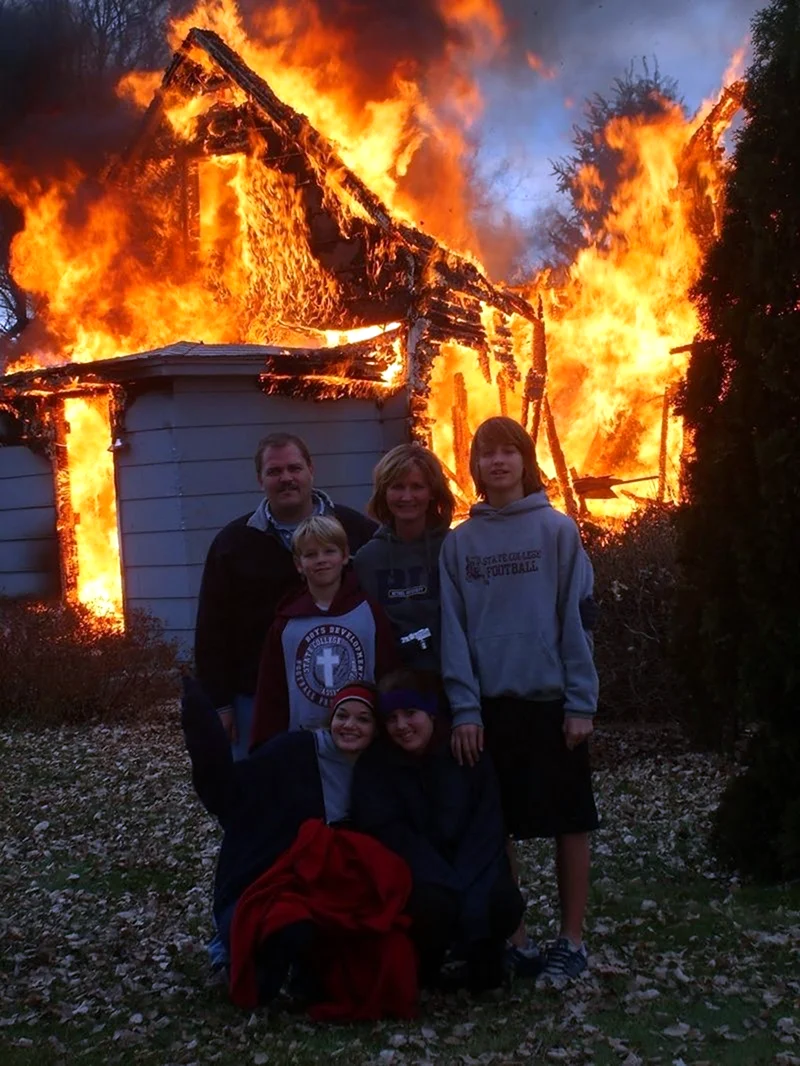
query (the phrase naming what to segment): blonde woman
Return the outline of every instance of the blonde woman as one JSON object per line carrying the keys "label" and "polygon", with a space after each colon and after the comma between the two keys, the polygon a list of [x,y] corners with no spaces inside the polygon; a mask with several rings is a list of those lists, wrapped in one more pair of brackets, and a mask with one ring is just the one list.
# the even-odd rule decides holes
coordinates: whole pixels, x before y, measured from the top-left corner
{"label": "blonde woman", "polygon": [[441,464],[432,452],[418,443],[396,446],[379,461],[373,475],[373,494],[367,506],[368,513],[381,523],[379,530],[354,556],[354,566],[360,583],[367,595],[381,606],[388,616],[405,666],[414,669],[439,671],[440,629],[439,554],[453,518],[454,500]]}

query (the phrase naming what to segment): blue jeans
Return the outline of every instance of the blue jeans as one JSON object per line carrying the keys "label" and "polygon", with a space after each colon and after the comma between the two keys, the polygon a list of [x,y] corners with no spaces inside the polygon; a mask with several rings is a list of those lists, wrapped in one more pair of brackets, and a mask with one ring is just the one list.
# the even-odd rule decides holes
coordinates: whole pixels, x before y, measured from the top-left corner
{"label": "blue jeans", "polygon": [[214,923],[215,931],[213,938],[206,944],[206,949],[212,969],[216,970],[230,966],[230,933],[235,904],[229,905]]}
{"label": "blue jeans", "polygon": [[254,710],[254,695],[238,694],[233,699],[234,718],[237,734],[237,741],[230,746],[235,763],[248,757]]}

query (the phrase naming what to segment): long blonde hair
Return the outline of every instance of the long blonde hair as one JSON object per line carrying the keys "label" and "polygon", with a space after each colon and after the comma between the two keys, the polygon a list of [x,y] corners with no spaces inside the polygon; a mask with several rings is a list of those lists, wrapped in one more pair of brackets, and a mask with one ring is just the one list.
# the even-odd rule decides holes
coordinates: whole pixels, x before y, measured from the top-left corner
{"label": "long blonde hair", "polygon": [[428,449],[417,443],[397,445],[380,459],[373,472],[373,493],[367,505],[367,513],[383,524],[392,526],[393,517],[387,503],[387,489],[414,467],[419,468],[428,483],[432,496],[426,521],[429,526],[450,526],[455,508],[455,501],[443,469],[437,457]]}

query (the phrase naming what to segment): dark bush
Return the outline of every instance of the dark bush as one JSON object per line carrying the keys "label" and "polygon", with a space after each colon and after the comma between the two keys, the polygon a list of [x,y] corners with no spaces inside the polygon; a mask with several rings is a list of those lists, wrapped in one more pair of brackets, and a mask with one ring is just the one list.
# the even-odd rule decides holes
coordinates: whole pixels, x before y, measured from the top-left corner
{"label": "dark bush", "polygon": [[671,507],[654,504],[644,508],[625,521],[621,528],[609,531],[591,527],[583,530],[595,573],[595,595],[599,608],[599,616],[594,632],[596,662],[601,685],[600,710],[606,718],[623,718],[629,721],[674,719],[680,698],[678,682],[669,656],[669,639],[675,587],[675,539]]}
{"label": "dark bush", "polygon": [[96,618],[84,608],[55,604],[36,604],[0,599],[0,721],[23,723],[34,727],[93,721],[117,721],[143,718],[161,703],[178,695],[176,646],[164,640],[160,623],[148,614],[133,612],[123,633],[112,622]]}
{"label": "dark bush", "polygon": [[[745,730],[754,731],[759,741],[746,752],[747,769],[723,797],[718,820],[718,845],[755,875],[797,877],[800,872],[800,610],[800,553],[796,544],[800,519],[800,313],[800,148],[795,101],[800,97],[800,23],[797,0],[772,0],[753,20],[753,59],[747,72],[743,103],[747,119],[737,134],[735,154],[726,180],[719,238],[708,248],[701,275],[692,291],[702,330],[695,340],[678,407],[693,445],[684,470],[685,507],[680,524],[681,581],[676,602],[676,638],[683,639],[680,660],[697,719],[710,740],[732,749]],[[764,824],[748,809],[752,801],[767,804]]]}
{"label": "dark bush", "polygon": [[711,843],[719,858],[749,878],[770,882],[786,878],[800,878],[800,784],[795,773],[800,755],[797,742],[788,744],[774,736],[766,729],[761,729],[751,738],[746,755],[747,769],[729,782],[715,815]]}

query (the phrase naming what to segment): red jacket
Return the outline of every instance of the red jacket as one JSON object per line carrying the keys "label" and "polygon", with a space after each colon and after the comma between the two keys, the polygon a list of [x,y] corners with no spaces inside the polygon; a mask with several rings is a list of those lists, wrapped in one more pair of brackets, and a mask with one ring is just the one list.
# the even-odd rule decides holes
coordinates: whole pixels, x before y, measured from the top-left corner
{"label": "red jacket", "polygon": [[286,925],[310,919],[317,928],[319,969],[325,997],[309,1011],[316,1020],[346,1021],[373,1020],[388,1016],[406,1018],[415,1016],[417,1005],[416,955],[406,931],[410,920],[403,912],[411,889],[411,874],[404,861],[369,836],[342,829],[333,829],[320,820],[306,820],[291,848],[243,893],[236,906],[231,927],[230,995],[235,1004],[248,1009],[258,1005],[255,952],[264,939]]}
{"label": "red jacket", "polygon": [[353,571],[348,569],[328,611],[320,611],[307,589],[284,599],[268,632],[261,656],[250,744],[250,751],[277,734],[292,728],[319,728],[327,725],[329,701],[338,689],[357,680],[374,681],[401,664],[391,626],[382,608],[366,597]]}

